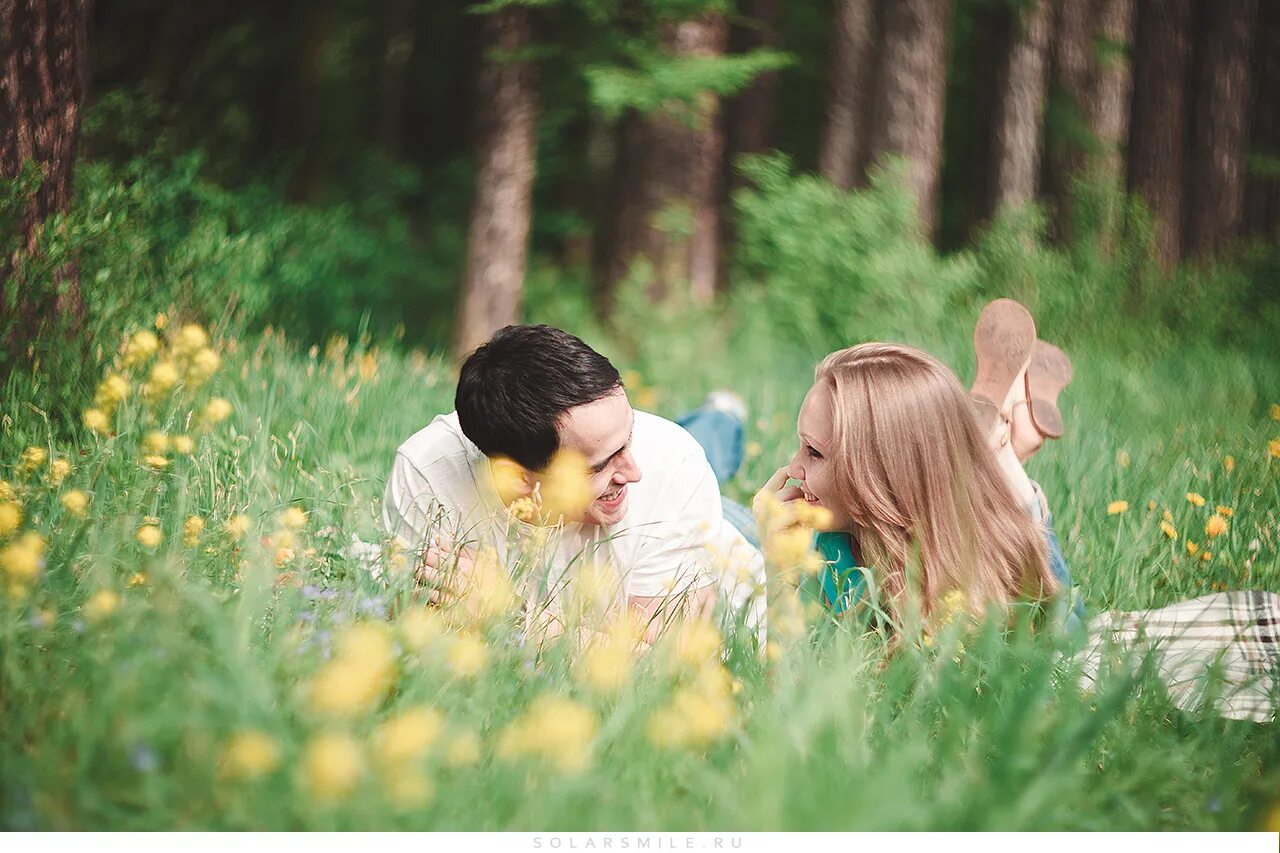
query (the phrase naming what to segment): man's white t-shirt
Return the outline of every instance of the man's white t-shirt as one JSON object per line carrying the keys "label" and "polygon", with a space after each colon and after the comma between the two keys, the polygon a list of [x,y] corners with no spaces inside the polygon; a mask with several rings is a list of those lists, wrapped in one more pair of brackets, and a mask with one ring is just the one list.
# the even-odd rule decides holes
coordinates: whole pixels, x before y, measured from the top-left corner
{"label": "man's white t-shirt", "polygon": [[[762,557],[724,517],[718,485],[701,445],[681,426],[652,414],[636,411],[631,449],[642,478],[629,486],[625,517],[614,526],[567,524],[559,532],[549,572],[558,575],[589,557],[609,563],[619,573],[623,592],[629,596],[662,596],[720,583],[737,606],[745,602],[750,581],[763,576]],[[497,498],[488,459],[462,432],[455,412],[438,416],[399,448],[387,483],[383,507],[384,528],[412,551],[422,550],[439,533],[493,546],[504,560],[511,543],[534,529],[515,521]],[[554,586],[556,577],[543,580]]]}

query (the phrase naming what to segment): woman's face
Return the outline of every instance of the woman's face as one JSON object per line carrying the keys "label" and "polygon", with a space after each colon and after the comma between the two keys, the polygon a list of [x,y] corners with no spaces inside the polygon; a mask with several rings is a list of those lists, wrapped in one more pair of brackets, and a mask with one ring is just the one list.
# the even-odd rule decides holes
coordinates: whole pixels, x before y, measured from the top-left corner
{"label": "woman's face", "polygon": [[791,460],[787,470],[789,477],[800,482],[800,489],[806,501],[822,506],[832,513],[836,528],[842,530],[850,530],[850,521],[836,496],[835,473],[832,455],[835,451],[833,429],[833,401],[830,388],[826,382],[818,382],[810,389],[804,400],[797,421],[799,448]]}

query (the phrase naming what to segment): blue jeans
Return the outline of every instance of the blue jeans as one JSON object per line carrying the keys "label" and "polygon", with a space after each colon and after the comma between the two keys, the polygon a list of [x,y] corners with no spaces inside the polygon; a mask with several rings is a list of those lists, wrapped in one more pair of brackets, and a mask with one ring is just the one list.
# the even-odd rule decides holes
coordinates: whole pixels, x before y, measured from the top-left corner
{"label": "blue jeans", "polygon": [[[701,445],[720,485],[728,483],[740,468],[744,457],[743,443],[744,427],[742,421],[732,413],[719,409],[703,406],[680,417],[676,422],[687,430]],[[750,511],[740,504],[722,495],[723,517],[740,531],[753,547],[761,547],[754,519]]]}

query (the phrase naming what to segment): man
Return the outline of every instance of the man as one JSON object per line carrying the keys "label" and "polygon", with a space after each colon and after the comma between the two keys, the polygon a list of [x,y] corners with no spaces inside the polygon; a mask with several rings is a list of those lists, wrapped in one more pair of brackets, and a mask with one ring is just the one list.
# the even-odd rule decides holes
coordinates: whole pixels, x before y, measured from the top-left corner
{"label": "man", "polygon": [[479,546],[493,546],[503,565],[511,565],[517,548],[540,547],[537,528],[517,520],[494,470],[508,459],[520,466],[527,494],[541,494],[557,453],[585,460],[586,504],[558,527],[546,562],[547,576],[535,580],[538,590],[560,589],[572,581],[576,566],[605,563],[617,571],[623,596],[644,625],[659,626],[670,615],[706,614],[713,607],[725,557],[732,552],[755,575],[761,574],[760,556],[724,518],[717,480],[701,445],[684,428],[657,416],[632,409],[615,366],[575,336],[548,326],[506,326],[468,358],[461,369],[453,413],[439,416],[400,446],[387,484],[383,511],[386,530],[420,555],[419,577],[443,598],[456,592],[456,578],[465,578]]}

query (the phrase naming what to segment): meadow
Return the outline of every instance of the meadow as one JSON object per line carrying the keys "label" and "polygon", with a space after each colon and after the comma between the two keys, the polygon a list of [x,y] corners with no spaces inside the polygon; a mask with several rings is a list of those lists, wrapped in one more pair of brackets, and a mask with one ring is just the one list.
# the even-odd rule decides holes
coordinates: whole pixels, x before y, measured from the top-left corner
{"label": "meadow", "polygon": [[[809,611],[804,636],[763,657],[747,632],[672,635],[638,658],[607,645],[585,653],[569,641],[522,645],[518,622],[491,600],[464,619],[447,619],[415,602],[402,555],[383,552],[388,582],[375,581],[349,548],[353,535],[378,543],[381,488],[397,445],[451,404],[455,371],[447,358],[363,339],[306,347],[277,333],[203,328],[164,316],[100,341],[105,370],[70,429],[57,428],[38,383],[11,382],[4,393],[0,474],[0,824],[9,829],[305,829],[670,830],[947,829],[1029,830],[1248,829],[1280,825],[1280,743],[1275,728],[1175,710],[1141,662],[1081,692],[1062,653],[1066,639],[973,625],[886,657],[883,643]],[[1063,395],[1068,431],[1028,465],[1049,496],[1066,555],[1090,611],[1155,607],[1221,588],[1280,588],[1280,369],[1269,350],[1215,346],[1108,347],[1075,343],[1076,380]],[[751,406],[746,465],[725,492],[745,501],[794,450],[794,417],[821,348],[769,346],[752,327],[652,315],[624,339],[593,328],[576,329],[623,368],[633,404],[672,417],[717,385],[737,388]],[[974,308],[903,338],[932,349],[966,376]]]}

